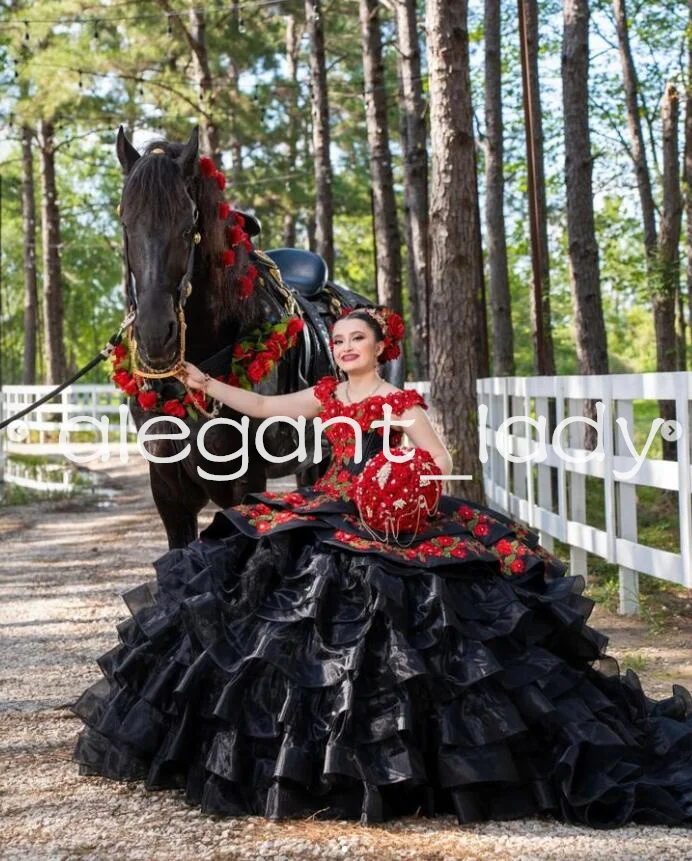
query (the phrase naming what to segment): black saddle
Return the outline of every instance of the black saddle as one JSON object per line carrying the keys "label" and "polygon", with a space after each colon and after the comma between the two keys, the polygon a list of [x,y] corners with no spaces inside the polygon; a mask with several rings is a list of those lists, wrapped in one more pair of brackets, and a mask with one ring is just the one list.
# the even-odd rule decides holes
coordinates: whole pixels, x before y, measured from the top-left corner
{"label": "black saddle", "polygon": [[280,248],[264,252],[274,260],[280,271],[285,284],[297,290],[303,295],[309,298],[314,298],[325,288],[328,278],[328,268],[324,259],[318,254],[305,250],[293,248]]}

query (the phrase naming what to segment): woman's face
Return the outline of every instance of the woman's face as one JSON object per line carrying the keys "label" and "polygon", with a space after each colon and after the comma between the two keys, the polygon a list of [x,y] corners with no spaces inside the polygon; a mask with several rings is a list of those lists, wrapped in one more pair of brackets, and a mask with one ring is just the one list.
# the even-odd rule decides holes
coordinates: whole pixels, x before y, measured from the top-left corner
{"label": "woman's face", "polygon": [[369,370],[376,367],[376,359],[383,347],[382,342],[377,342],[373,331],[369,325],[363,320],[343,318],[336,322],[332,331],[333,353],[337,366],[347,374]]}

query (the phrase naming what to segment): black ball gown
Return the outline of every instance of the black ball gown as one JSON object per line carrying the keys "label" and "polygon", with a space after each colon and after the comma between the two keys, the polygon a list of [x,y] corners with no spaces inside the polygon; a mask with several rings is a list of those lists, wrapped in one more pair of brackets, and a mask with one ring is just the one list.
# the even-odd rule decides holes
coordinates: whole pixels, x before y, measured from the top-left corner
{"label": "black ball gown", "polygon": [[[84,723],[73,753],[81,774],[145,780],[147,789],[181,789],[187,802],[215,815],[259,814],[274,819],[310,814],[371,822],[418,811],[455,813],[460,823],[541,815],[600,829],[629,823],[692,824],[692,699],[685,687],[674,685],[671,696],[658,702],[646,697],[633,670],[621,675],[616,661],[604,654],[608,638],[586,624],[594,603],[583,595],[584,579],[565,575],[565,565],[540,546],[536,535],[491,509],[443,494],[439,509],[410,547],[376,541],[363,530],[349,493],[353,477],[366,463],[353,464],[353,430],[343,423],[327,429],[334,453],[328,473],[313,487],[283,494],[268,492],[248,495],[242,504],[218,512],[198,539],[155,560],[156,579],[122,594],[131,616],[117,626],[119,644],[97,659],[103,675],[71,707]],[[370,456],[382,449],[382,430],[367,430],[388,402],[396,415],[424,400],[415,391],[397,392],[346,406],[335,397],[336,378],[327,376],[316,385],[324,417],[347,415],[359,421]]]}

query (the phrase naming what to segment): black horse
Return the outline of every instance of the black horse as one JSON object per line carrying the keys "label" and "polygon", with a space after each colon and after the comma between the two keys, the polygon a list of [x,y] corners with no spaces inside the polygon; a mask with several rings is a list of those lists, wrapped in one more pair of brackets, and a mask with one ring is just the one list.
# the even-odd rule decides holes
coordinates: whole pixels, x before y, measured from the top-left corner
{"label": "black horse", "polygon": [[[218,263],[226,244],[228,226],[218,217],[223,195],[217,183],[201,176],[197,128],[186,144],[155,141],[140,155],[119,127],[116,150],[125,177],[119,210],[123,228],[128,300],[136,315],[132,330],[142,360],[154,371],[165,372],[180,359],[180,318],[185,315],[185,359],[214,375],[227,373],[234,345],[246,334],[267,321],[277,322],[296,311],[305,321],[299,345],[288,351],[256,389],[265,394],[287,393],[313,385],[320,376],[334,371],[326,327],[338,316],[343,306],[371,305],[369,300],[329,281],[323,258],[305,251],[284,248],[266,254],[254,249],[241,253],[233,266]],[[209,419],[201,415],[198,420],[184,419],[191,433],[183,440],[179,426],[160,420],[150,433],[178,435],[145,443],[148,451],[159,458],[171,458],[190,444],[190,454],[175,462],[149,462],[152,495],[165,527],[170,548],[184,546],[197,537],[197,515],[210,499],[223,508],[239,503],[246,493],[265,490],[267,478],[296,474],[299,485],[312,483],[325,469],[328,457],[318,464],[296,458],[281,464],[270,463],[258,453],[254,441],[259,422],[251,419],[247,443],[248,459],[244,475],[231,480],[220,478],[241,471],[242,457],[222,463],[201,455],[196,436]],[[203,443],[212,455],[226,458],[241,451],[244,443],[240,430],[228,424],[214,424],[207,432]],[[263,437],[267,451],[278,457],[296,450],[297,434],[291,425],[273,423]],[[247,298],[240,297],[235,275],[250,262],[259,272],[259,287]],[[173,375],[150,381],[165,399],[178,396],[184,387]],[[383,369],[384,377],[399,385],[403,384],[403,363],[399,359]],[[129,407],[138,430],[152,415],[131,398]],[[244,212],[245,230],[251,238],[260,234],[259,221]],[[238,414],[223,405],[218,417],[241,420]],[[219,479],[201,478],[198,467]],[[312,437],[308,436],[307,454],[314,448]]]}

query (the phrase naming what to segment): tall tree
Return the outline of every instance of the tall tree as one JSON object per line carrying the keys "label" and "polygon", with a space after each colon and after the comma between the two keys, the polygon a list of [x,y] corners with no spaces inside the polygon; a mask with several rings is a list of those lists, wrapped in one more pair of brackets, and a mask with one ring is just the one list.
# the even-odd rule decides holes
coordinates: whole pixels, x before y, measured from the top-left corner
{"label": "tall tree", "polygon": [[387,97],[383,59],[378,0],[359,0],[363,60],[366,125],[369,150],[371,181],[372,185],[378,301],[398,312],[402,313],[401,256],[401,242],[397,216],[390,148],[387,111]]}
{"label": "tall tree", "polygon": [[33,130],[25,123],[21,128],[22,148],[22,220],[24,276],[24,338],[22,382],[26,385],[34,385],[36,381],[38,327],[38,297],[36,251],[36,213],[33,156]]}
{"label": "tall tree", "polygon": [[497,0],[485,0],[485,145],[486,167],[486,239],[489,270],[489,283],[492,329],[493,373],[496,377],[514,375],[513,328],[511,314],[511,297],[509,285],[504,210],[503,126],[502,105],[501,18],[501,3]]}
{"label": "tall tree", "polygon": [[678,130],[679,116],[679,100],[677,90],[671,83],[666,89],[661,108],[663,151],[663,203],[661,211],[659,245],[660,285],[653,296],[657,349],[657,368],[659,372],[674,371],[680,368],[680,347],[679,338],[669,338],[670,333],[675,331],[676,306],[680,287],[680,268],[679,249],[682,221],[682,199],[680,186]]}
{"label": "tall tree", "polygon": [[519,0],[523,5],[523,20],[526,32],[521,37],[525,45],[526,58],[523,64],[525,116],[525,125],[527,129],[527,159],[530,163],[535,210],[535,217],[531,219],[534,226],[533,253],[537,259],[538,287],[532,295],[531,311],[534,336],[534,366],[538,374],[552,375],[556,373],[553,342],[550,297],[550,258],[549,254],[543,119],[541,102],[538,58],[539,54],[539,29],[538,0]]}
{"label": "tall tree", "polygon": [[221,149],[219,133],[215,120],[217,94],[215,81],[221,81],[219,76],[214,76],[211,66],[207,40],[205,9],[193,3],[189,11],[187,26],[180,13],[173,9],[168,0],[158,0],[158,4],[167,14],[171,22],[175,22],[189,48],[192,60],[193,73],[199,95],[201,120],[200,131],[200,148],[213,158],[217,165],[221,167]]}
{"label": "tall tree", "polygon": [[[679,340],[675,324],[676,292],[679,288],[677,254],[681,224],[681,205],[679,179],[677,128],[672,125],[678,117],[677,92],[672,96],[669,88],[662,102],[663,153],[663,207],[658,235],[654,195],[641,120],[639,84],[630,42],[629,25],[625,0],[613,0],[613,6],[626,100],[631,159],[635,170],[644,231],[644,241],[656,343],[656,367],[659,372],[676,370],[681,366],[678,354]],[[666,420],[675,420],[675,406],[673,401],[659,401],[660,416]],[[676,443],[664,439],[662,443],[664,459],[674,460],[676,456]]]}
{"label": "tall tree", "polygon": [[422,87],[420,46],[417,25],[416,0],[394,0],[393,4],[396,18],[397,54],[401,132],[403,154],[407,248],[408,290],[409,294],[412,371],[415,379],[428,379],[427,306],[429,286],[428,175],[426,108]]}
{"label": "tall tree", "polygon": [[325,50],[324,30],[322,16],[321,0],[305,0],[305,13],[310,42],[310,74],[312,106],[312,131],[315,180],[315,249],[326,261],[330,274],[334,274],[333,196],[330,150],[329,108]]}
{"label": "tall tree", "polygon": [[430,209],[431,249],[431,296],[430,319],[435,321],[430,330],[431,402],[458,472],[474,476],[465,486],[464,496],[482,502],[483,490],[479,468],[476,382],[478,374],[477,333],[481,318],[477,294],[478,245],[474,171],[475,147],[472,127],[467,0],[427,0],[426,13],[431,120],[432,174]]}
{"label": "tall tree", "polygon": [[684,175],[685,179],[686,238],[687,276],[687,294],[690,332],[692,336],[692,0],[688,0],[687,64],[688,68],[688,80],[685,113]]}
{"label": "tall tree", "polygon": [[[287,79],[289,83],[286,104],[286,108],[288,116],[287,140],[288,150],[288,164],[291,170],[296,165],[298,156],[298,140],[300,128],[300,120],[298,106],[298,59],[302,30],[296,15],[291,13],[285,17],[286,25],[285,43],[286,51]],[[282,243],[284,247],[293,247],[296,243],[296,214],[294,206],[289,205],[284,215],[282,230]]]}
{"label": "tall tree", "polygon": [[59,206],[57,196],[55,156],[54,127],[52,120],[40,119],[37,129],[41,164],[41,203],[43,266],[43,313],[47,384],[61,383],[65,375],[66,365],[63,336],[64,309],[61,258],[60,254],[61,240]]}

